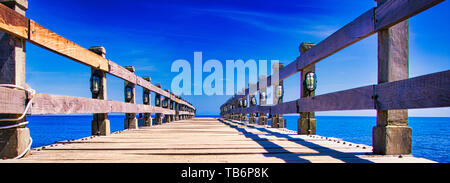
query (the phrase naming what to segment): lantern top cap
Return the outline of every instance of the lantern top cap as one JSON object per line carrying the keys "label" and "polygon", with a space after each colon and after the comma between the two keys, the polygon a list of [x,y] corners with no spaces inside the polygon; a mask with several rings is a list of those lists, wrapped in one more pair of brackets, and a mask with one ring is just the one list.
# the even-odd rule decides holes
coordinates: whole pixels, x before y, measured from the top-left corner
{"label": "lantern top cap", "polygon": [[27,10],[28,8],[28,0],[0,0],[0,3],[2,3],[6,5],[16,5],[20,7],[22,9]]}
{"label": "lantern top cap", "polygon": [[143,79],[147,81],[151,81],[151,78],[149,77],[143,77]]}
{"label": "lantern top cap", "polygon": [[315,43],[307,42],[302,42],[299,47],[299,52],[302,54],[306,52],[306,51],[310,49],[314,46],[315,46]]}
{"label": "lantern top cap", "polygon": [[106,53],[106,49],[102,46],[93,46],[88,49],[89,50],[103,57],[105,57]]}
{"label": "lantern top cap", "polygon": [[129,70],[131,72],[135,72],[135,68],[132,66],[125,66],[125,69]]}

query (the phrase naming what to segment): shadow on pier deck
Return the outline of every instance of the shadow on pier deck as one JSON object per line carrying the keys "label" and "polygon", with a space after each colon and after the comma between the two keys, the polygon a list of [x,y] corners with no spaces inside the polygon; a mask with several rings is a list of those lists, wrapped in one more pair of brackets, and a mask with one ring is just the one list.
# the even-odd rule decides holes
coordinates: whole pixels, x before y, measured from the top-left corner
{"label": "shadow on pier deck", "polygon": [[393,162],[433,162],[425,159],[408,156],[399,157],[391,156],[371,155],[371,146],[353,144],[349,147],[349,141],[345,144],[337,139],[323,138],[318,136],[296,135],[280,129],[268,128],[220,119],[208,118],[195,118],[190,120],[184,120],[161,125],[117,132],[107,136],[94,136],[72,141],[63,141],[44,147],[37,148],[32,150],[32,155],[18,160],[5,160],[1,162],[39,163],[54,162],[83,162],[87,163],[98,162],[112,162],[181,163],[193,162],[210,163],[221,163],[225,162],[238,163],[305,163],[328,162],[337,163],[341,162],[350,163]]}

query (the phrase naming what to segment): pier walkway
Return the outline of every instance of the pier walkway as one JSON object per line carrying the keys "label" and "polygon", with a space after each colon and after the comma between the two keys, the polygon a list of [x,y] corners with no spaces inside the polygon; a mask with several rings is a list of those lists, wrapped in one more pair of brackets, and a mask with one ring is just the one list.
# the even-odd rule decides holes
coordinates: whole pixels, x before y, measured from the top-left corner
{"label": "pier walkway", "polygon": [[[381,162],[433,162],[411,156],[412,128],[408,126],[408,109],[450,107],[450,69],[409,78],[409,19],[445,0],[410,1],[406,0],[377,0],[377,6],[366,11],[319,43],[302,42],[299,47],[300,56],[286,65],[280,63],[271,65],[272,71],[270,76],[259,73],[258,81],[236,90],[234,94],[218,108],[221,118],[196,118],[197,107],[175,92],[167,89],[168,85],[151,78],[155,73],[146,73],[141,77],[132,65],[122,66],[108,58],[105,47],[93,46],[87,49],[41,25],[26,16],[28,0],[0,0],[0,158],[0,162],[206,162],[335,162],[358,163]],[[377,83],[345,90],[316,95],[317,82],[316,63],[325,61],[328,57],[353,44],[374,35],[378,35],[377,50]],[[43,93],[26,82],[26,44],[32,44],[86,66],[84,73],[90,71],[90,78],[85,77],[92,97],[79,97]],[[336,138],[317,137],[315,113],[321,111],[340,111],[345,110],[376,110],[377,118],[372,131],[372,147],[346,142]],[[27,115],[43,115],[92,114],[91,137],[76,140],[64,141],[48,146],[30,150],[33,140],[28,126]],[[284,95],[286,88],[282,82],[287,78],[297,77],[300,73],[299,99],[288,101]],[[123,101],[108,100],[107,93],[114,88],[107,85],[110,76],[123,80]],[[125,113],[124,131],[111,133],[109,113]],[[297,131],[286,131],[286,121],[282,116],[288,114],[299,114]],[[353,82],[351,77],[337,79]],[[325,72],[341,72],[336,69]],[[243,73],[249,66],[243,66]],[[143,126],[137,125],[140,119]],[[39,59],[45,64],[45,59]]]}
{"label": "pier walkway", "polygon": [[412,157],[411,155],[398,156],[386,155],[373,155],[371,146],[351,143],[334,138],[327,138],[314,135],[297,135],[293,132],[283,129],[257,125],[248,125],[241,122],[210,118],[195,118],[188,120],[182,120],[161,125],[121,131],[113,133],[109,136],[96,136],[70,141],[62,141],[52,145],[33,149],[30,156],[16,160],[4,160],[0,162],[41,163],[79,162],[88,163],[108,163],[112,162],[121,163],[139,162],[152,163],[262,163],[282,163],[286,162],[293,163],[369,163],[373,162],[380,163],[406,162],[423,163],[434,162],[426,159]]}

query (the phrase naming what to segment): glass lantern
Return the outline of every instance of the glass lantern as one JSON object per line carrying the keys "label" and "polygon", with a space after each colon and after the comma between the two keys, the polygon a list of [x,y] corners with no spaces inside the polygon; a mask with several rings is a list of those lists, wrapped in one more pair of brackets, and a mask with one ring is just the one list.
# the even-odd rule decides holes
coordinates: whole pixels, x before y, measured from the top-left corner
{"label": "glass lantern", "polygon": [[155,106],[160,106],[161,100],[160,102],[161,99],[159,95],[158,94],[155,98]]}
{"label": "glass lantern", "polygon": [[143,96],[143,103],[145,104],[149,104],[149,92],[148,91],[144,91]]}
{"label": "glass lantern", "polygon": [[255,106],[257,102],[256,101],[256,97],[254,96],[252,96],[250,100],[251,104],[250,102],[251,106]]}
{"label": "glass lantern", "polygon": [[305,89],[310,92],[316,91],[315,90],[317,86],[317,83],[316,74],[313,72],[308,72],[305,76],[305,82],[304,80]]}
{"label": "glass lantern", "polygon": [[130,85],[127,85],[125,88],[125,98],[126,102],[130,102],[131,101],[133,97],[132,88]]}
{"label": "glass lantern", "polygon": [[281,98],[283,95],[283,89],[282,85],[278,85],[276,88],[276,93],[278,98]]}
{"label": "glass lantern", "polygon": [[100,93],[101,87],[101,80],[99,76],[97,75],[92,75],[91,78],[90,87],[91,91],[94,95],[98,95]]}

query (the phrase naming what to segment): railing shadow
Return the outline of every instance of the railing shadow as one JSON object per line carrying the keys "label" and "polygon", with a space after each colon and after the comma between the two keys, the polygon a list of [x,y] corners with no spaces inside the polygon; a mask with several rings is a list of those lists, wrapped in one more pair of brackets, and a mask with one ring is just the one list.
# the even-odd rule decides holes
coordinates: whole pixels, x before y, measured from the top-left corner
{"label": "railing shadow", "polygon": [[[260,128],[246,124],[241,122],[233,121],[225,119],[217,119],[221,122],[235,129],[245,135],[246,138],[249,138],[256,142],[264,148],[269,153],[265,153],[264,156],[269,157],[275,157],[283,160],[288,163],[312,163],[308,160],[298,156],[329,156],[347,163],[373,163],[373,162],[359,157],[356,155],[364,155],[364,153],[354,153],[342,152],[332,149],[310,142],[301,139],[297,139],[290,136],[289,135],[271,131],[265,128]],[[245,128],[241,128],[231,123],[242,125],[251,128],[256,129],[262,132],[266,132],[268,135],[272,135],[276,137],[288,139],[290,141],[298,144],[312,149],[319,152],[315,153],[296,153],[289,151],[285,149],[281,146],[273,142],[267,140],[263,140],[257,135],[244,129]],[[224,120],[228,121],[230,122],[225,122]],[[265,148],[269,146],[271,148]]]}

